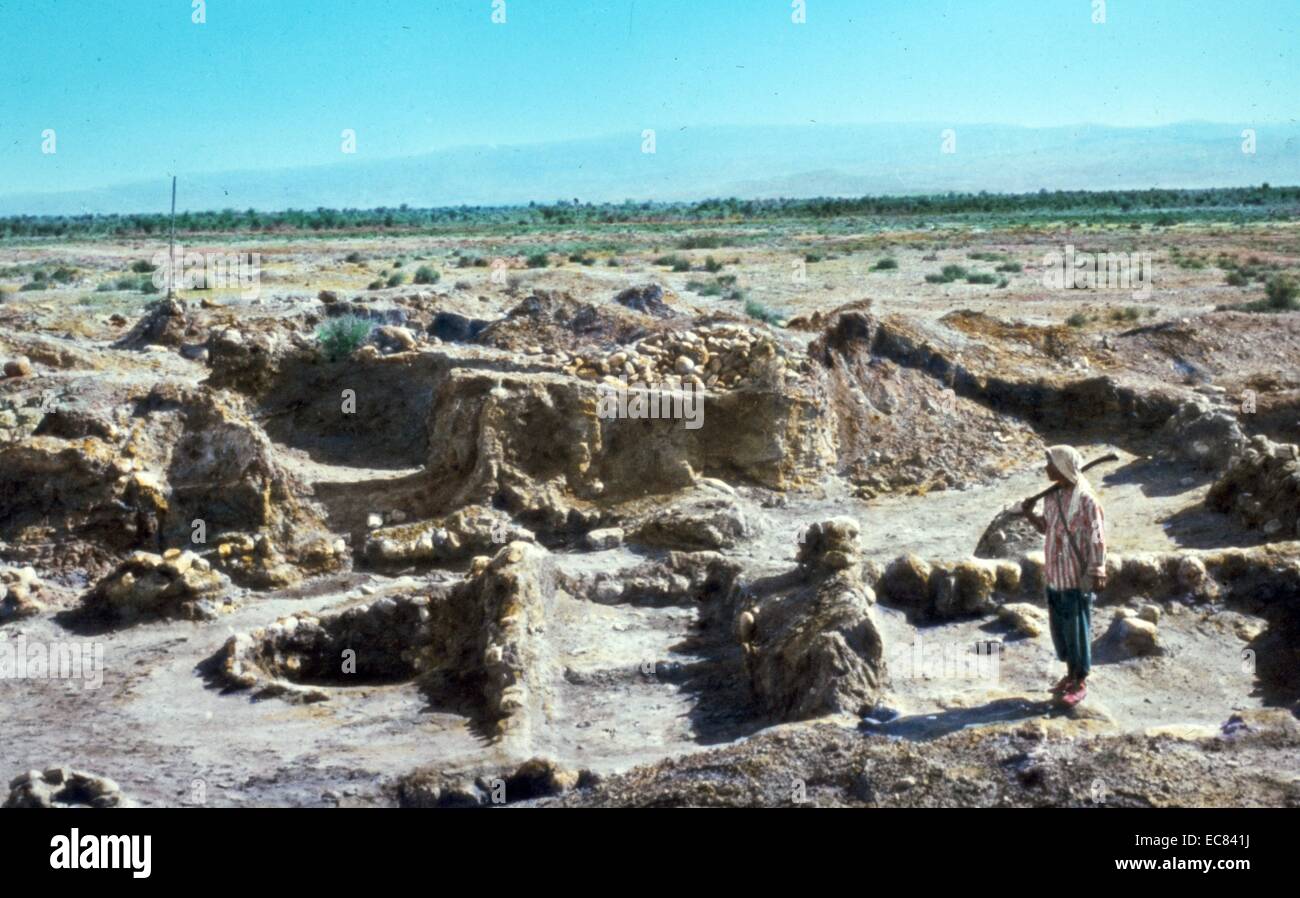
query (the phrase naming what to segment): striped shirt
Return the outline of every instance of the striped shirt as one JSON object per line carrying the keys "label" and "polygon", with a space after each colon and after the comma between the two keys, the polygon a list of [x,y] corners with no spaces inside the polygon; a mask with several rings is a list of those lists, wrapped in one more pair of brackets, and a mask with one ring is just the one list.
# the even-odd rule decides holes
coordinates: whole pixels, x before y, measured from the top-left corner
{"label": "striped shirt", "polygon": [[[1074,549],[1070,546],[1064,518],[1068,512],[1074,488],[1063,488],[1046,498],[1044,517],[1047,525],[1045,547],[1045,575],[1048,588],[1058,590],[1080,588],[1080,565]],[[1101,505],[1092,497],[1086,494],[1081,497],[1078,508],[1068,525],[1074,544],[1083,558],[1084,572],[1096,576],[1105,572],[1106,544],[1104,514]]]}

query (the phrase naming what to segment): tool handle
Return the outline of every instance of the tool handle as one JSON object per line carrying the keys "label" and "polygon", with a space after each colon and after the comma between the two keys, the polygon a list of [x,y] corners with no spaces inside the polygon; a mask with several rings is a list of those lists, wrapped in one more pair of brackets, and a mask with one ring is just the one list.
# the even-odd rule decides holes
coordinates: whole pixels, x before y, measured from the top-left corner
{"label": "tool handle", "polygon": [[[1050,487],[1036,494],[1030,499],[1024,501],[1016,508],[1023,514],[1023,505],[1026,503],[1034,504],[1061,488],[1061,484],[1053,483]],[[1085,472],[1090,469],[1100,464],[1119,460],[1117,454],[1113,453],[1109,453],[1087,463],[1081,468],[1081,472]]]}

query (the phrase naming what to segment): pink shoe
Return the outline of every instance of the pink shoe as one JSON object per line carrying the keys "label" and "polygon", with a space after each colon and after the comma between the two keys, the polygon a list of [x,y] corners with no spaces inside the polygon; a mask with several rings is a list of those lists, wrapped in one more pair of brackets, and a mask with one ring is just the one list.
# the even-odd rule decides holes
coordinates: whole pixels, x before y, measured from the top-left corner
{"label": "pink shoe", "polygon": [[1060,695],[1068,691],[1073,682],[1072,678],[1067,674],[1055,683],[1049,690],[1052,694]]}
{"label": "pink shoe", "polygon": [[1087,695],[1087,689],[1085,681],[1080,681],[1074,684],[1072,688],[1061,696],[1062,703],[1068,707],[1072,707],[1077,705],[1085,699]]}

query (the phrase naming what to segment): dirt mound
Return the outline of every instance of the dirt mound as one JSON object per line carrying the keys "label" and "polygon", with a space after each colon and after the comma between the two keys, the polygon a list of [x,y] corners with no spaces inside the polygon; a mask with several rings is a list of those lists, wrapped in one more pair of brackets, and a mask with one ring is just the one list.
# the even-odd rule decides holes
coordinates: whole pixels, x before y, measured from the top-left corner
{"label": "dirt mound", "polygon": [[663,300],[664,292],[661,286],[654,284],[627,288],[616,295],[614,301],[620,305],[649,316],[663,318],[672,316],[674,312]]}
{"label": "dirt mound", "polygon": [[[780,727],[735,745],[668,760],[602,779],[599,785],[534,802],[538,806],[645,807],[681,806],[782,807],[803,805],[831,807],[1050,807],[1293,806],[1300,802],[1292,772],[1300,760],[1300,732],[1288,711],[1273,710],[1234,716],[1217,736],[1184,737],[1161,734],[1110,735],[1096,733],[1091,720],[1033,719],[954,733],[925,743],[891,739],[863,739],[861,734],[831,724]],[[1041,717],[1046,711],[1040,702],[1023,699],[1021,717]],[[1008,711],[1014,713],[1017,702],[1008,699]]]}
{"label": "dirt mound", "polygon": [[173,298],[164,298],[151,304],[140,319],[125,336],[114,345],[126,349],[142,349],[151,345],[156,345],[176,348],[187,342],[202,342],[202,336],[198,328],[192,324],[183,301]]}
{"label": "dirt mound", "polygon": [[572,347],[577,344],[617,345],[627,343],[647,333],[645,318],[619,307],[606,305],[600,306],[576,300],[566,293],[540,290],[530,295],[507,312],[504,318],[486,325],[473,337],[478,343],[503,349],[524,351],[531,347],[539,347],[547,351]]}

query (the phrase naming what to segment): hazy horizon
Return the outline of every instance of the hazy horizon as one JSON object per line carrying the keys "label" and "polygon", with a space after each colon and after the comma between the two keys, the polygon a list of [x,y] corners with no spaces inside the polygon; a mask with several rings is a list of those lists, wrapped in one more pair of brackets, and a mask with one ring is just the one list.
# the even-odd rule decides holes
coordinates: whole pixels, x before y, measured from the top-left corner
{"label": "hazy horizon", "polygon": [[[161,210],[172,174],[182,179],[181,208],[499,204],[556,199],[684,199],[712,195],[841,195],[854,192],[921,193],[953,189],[1003,191],[1125,186],[1227,186],[1300,179],[1295,0],[1146,0],[1016,0],[855,3],[848,0],[745,2],[522,0],[393,0],[360,5],[337,0],[228,1],[123,9],[84,0],[8,0],[0,5],[0,43],[13,76],[0,101],[0,212],[42,214]],[[732,134],[796,134],[793,150],[728,140]],[[1106,132],[1090,163],[1063,135]],[[873,136],[854,155],[837,135],[856,130]],[[941,151],[939,131],[957,131],[955,152]],[[1240,150],[1246,128],[1255,134],[1257,154]],[[983,137],[1006,145],[981,148]]]}

